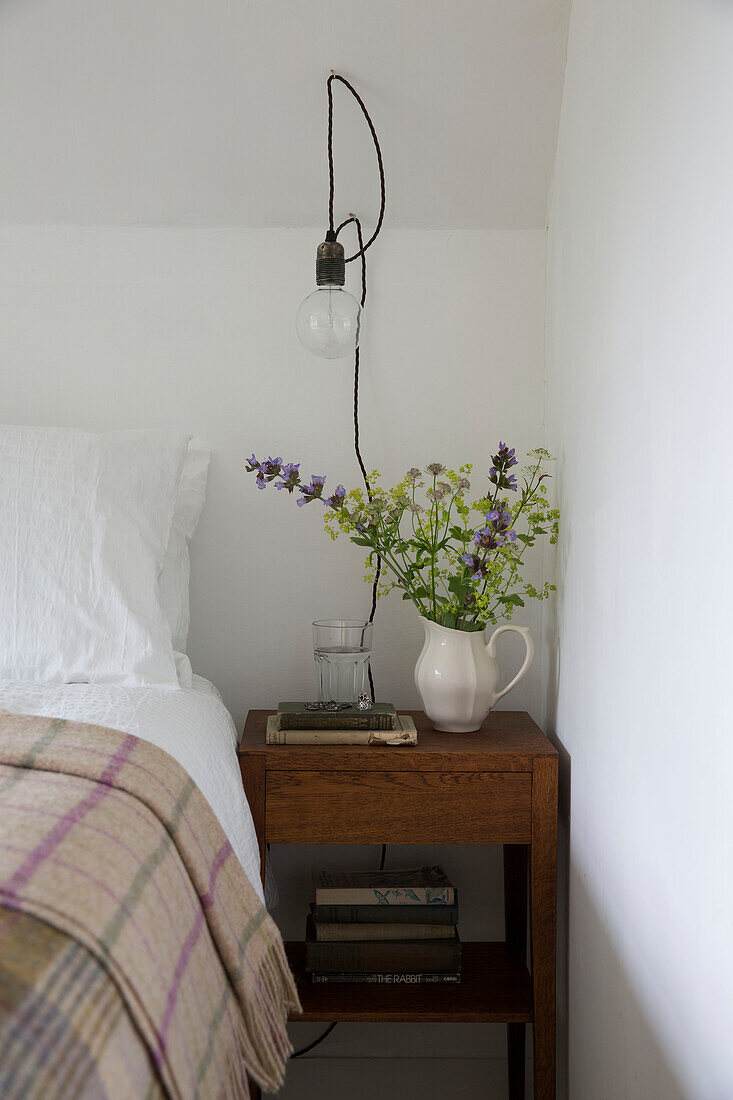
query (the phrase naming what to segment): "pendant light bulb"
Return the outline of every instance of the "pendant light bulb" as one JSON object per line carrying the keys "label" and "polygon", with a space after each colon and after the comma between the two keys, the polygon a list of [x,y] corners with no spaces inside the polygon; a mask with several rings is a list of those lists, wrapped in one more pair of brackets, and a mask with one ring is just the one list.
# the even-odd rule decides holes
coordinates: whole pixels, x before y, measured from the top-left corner
{"label": "pendant light bulb", "polygon": [[317,289],[307,296],[301,304],[296,314],[296,330],[303,346],[314,355],[330,359],[342,358],[353,354],[359,343],[362,314],[362,307],[356,298],[344,289],[345,277],[345,263],[343,246],[337,242],[334,231],[328,230],[326,240],[318,246],[316,262],[316,277]]}

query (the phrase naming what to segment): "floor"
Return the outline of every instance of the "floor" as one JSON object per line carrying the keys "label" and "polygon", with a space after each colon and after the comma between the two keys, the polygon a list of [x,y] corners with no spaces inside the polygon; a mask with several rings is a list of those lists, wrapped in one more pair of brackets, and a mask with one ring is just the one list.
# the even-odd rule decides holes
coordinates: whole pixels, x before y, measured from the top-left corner
{"label": "floor", "polygon": [[[367,1059],[319,1057],[305,1055],[290,1066],[285,1087],[278,1095],[283,1100],[340,1100],[346,1096],[350,1100],[372,1100],[376,1097],[387,1096],[415,1100],[507,1100],[506,1063],[500,1058],[447,1059],[443,1058],[373,1058]],[[527,1080],[531,1083],[531,1067],[528,1063]],[[527,1098],[531,1099],[532,1091],[528,1083]]]}

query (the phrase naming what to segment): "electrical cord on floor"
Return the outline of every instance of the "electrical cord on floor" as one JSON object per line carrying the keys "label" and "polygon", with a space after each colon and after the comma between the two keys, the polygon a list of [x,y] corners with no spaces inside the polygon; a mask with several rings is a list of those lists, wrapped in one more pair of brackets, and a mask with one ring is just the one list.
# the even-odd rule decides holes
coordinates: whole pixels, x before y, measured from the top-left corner
{"label": "electrical cord on floor", "polygon": [[[333,71],[327,80],[328,112],[329,217],[329,229],[337,234],[348,224],[354,224],[358,241],[358,250],[344,262],[361,259],[361,293],[360,304],[363,309],[366,300],[367,288],[366,251],[376,238],[382,228],[386,199],[385,179],[381,150],[375,129],[366,107],[361,98],[351,84]],[[334,177],[333,154],[333,107],[332,84],[334,80],[339,81],[349,90],[359,105],[368,125],[375,147],[380,179],[380,209],[377,224],[369,240],[364,243],[361,223],[358,217],[352,214],[334,230]],[[360,448],[359,405],[360,355],[358,344],[354,356],[353,420],[354,430],[354,449],[365,486],[368,500],[372,500],[371,486]],[[328,1037],[338,1024],[335,1020],[312,1042],[290,1055],[291,1059],[296,1059],[308,1053]],[[379,580],[381,571],[381,558],[377,554],[372,590],[370,615],[368,621],[372,624],[376,613]],[[376,701],[372,670],[369,664],[368,674],[372,703]],[[384,869],[387,846],[382,844],[379,871]]]}
{"label": "electrical cord on floor", "polygon": [[307,1053],[324,1040],[334,1030],[337,1025],[337,1021],[333,1021],[322,1034],[309,1044],[299,1050],[292,1053],[290,1057],[292,1059],[298,1058]]}

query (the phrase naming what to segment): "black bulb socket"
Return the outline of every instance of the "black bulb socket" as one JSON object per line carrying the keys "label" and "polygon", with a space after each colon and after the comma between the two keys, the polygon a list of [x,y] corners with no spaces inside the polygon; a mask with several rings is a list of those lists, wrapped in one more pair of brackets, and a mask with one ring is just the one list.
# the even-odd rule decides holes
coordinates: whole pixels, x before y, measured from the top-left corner
{"label": "black bulb socket", "polygon": [[336,239],[336,234],[332,229],[326,232],[326,240],[318,246],[316,261],[316,286],[331,285],[343,286],[345,282],[345,255],[343,246]]}

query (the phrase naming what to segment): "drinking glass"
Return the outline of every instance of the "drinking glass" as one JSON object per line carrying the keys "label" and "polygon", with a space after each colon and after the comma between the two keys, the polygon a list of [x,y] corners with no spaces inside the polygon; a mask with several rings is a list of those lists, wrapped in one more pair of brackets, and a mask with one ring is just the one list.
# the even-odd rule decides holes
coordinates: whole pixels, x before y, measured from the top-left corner
{"label": "drinking glass", "polygon": [[318,701],[333,701],[352,704],[357,702],[360,693],[369,693],[368,678],[372,641],[372,623],[366,620],[349,619],[316,620],[313,625],[314,656],[316,668]]}

